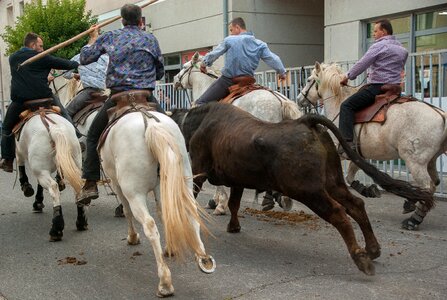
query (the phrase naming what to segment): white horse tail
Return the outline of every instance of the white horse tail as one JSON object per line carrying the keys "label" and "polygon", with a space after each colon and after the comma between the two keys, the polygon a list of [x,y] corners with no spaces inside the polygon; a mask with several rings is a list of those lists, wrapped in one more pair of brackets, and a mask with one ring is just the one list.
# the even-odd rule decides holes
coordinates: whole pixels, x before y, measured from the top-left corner
{"label": "white horse tail", "polygon": [[183,259],[183,253],[187,250],[192,250],[195,254],[204,255],[201,245],[195,230],[199,224],[202,230],[207,231],[199,214],[200,207],[193,196],[192,189],[185,176],[184,163],[184,158],[175,137],[168,131],[162,123],[158,122],[150,122],[145,133],[146,141],[150,150],[160,164],[160,186],[162,217],[165,229],[165,233],[166,249],[169,255],[174,254]]}
{"label": "white horse tail", "polygon": [[282,108],[282,112],[283,120],[292,120],[300,118],[303,114],[300,110],[298,105],[293,101],[290,100],[283,95],[279,93],[275,92],[275,96],[279,98],[281,102]]}
{"label": "white horse tail", "polygon": [[63,104],[66,105],[75,97],[79,87],[80,82],[73,77],[72,79],[68,80],[67,85],[67,92],[65,101],[68,102]]}
{"label": "white horse tail", "polygon": [[50,135],[54,143],[55,149],[55,160],[56,166],[60,174],[65,177],[78,195],[82,187],[83,183],[81,176],[80,163],[75,161],[80,159],[80,155],[76,155],[75,151],[81,153],[80,146],[76,138],[70,140],[70,135],[67,134],[66,125],[60,123],[56,124],[49,123],[49,129]]}

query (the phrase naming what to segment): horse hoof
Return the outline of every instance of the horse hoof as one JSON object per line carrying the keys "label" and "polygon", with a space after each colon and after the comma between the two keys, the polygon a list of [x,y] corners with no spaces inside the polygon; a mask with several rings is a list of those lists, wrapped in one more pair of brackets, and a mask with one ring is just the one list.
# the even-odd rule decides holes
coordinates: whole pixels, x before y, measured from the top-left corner
{"label": "horse hoof", "polygon": [[403,212],[401,213],[406,214],[412,212],[416,209],[416,204],[407,200],[406,200],[403,205]]}
{"label": "horse hoof", "polygon": [[217,206],[217,204],[214,199],[210,199],[212,200],[209,200],[208,205],[207,204],[206,208],[211,209],[215,209]]}
{"label": "horse hoof", "polygon": [[128,235],[127,237],[127,241],[128,245],[136,245],[140,244],[139,234],[138,233],[134,235]]}
{"label": "horse hoof", "polygon": [[401,225],[402,228],[407,230],[412,231],[418,230],[420,224],[421,223],[417,221],[413,218],[411,217],[406,219],[401,223],[402,227]]}
{"label": "horse hoof", "polygon": [[34,202],[33,205],[33,212],[38,213],[40,213],[44,210],[42,209],[46,206],[42,203],[40,202]]}
{"label": "horse hoof", "polygon": [[284,196],[282,198],[281,196],[280,203],[279,201],[281,207],[282,207],[285,212],[286,210],[286,212],[291,210],[293,205],[292,199],[288,197]]}
{"label": "horse hoof", "polygon": [[23,192],[25,197],[30,197],[34,195],[34,191],[31,185],[27,182],[25,183],[21,186],[21,188]]}
{"label": "horse hoof", "polygon": [[51,242],[55,242],[63,240],[62,239],[62,234],[60,235],[50,235],[49,241]]}
{"label": "horse hoof", "polygon": [[174,289],[172,285],[168,286],[162,286],[160,285],[157,292],[157,297],[162,298],[169,297],[174,295]]}
{"label": "horse hoof", "polygon": [[115,211],[115,215],[113,216],[118,217],[125,217],[125,216],[122,204],[121,203],[118,207],[116,207]]}
{"label": "horse hoof", "polygon": [[61,180],[57,182],[59,191],[61,191],[65,190],[66,186],[64,182],[62,181],[64,180]]}
{"label": "horse hoof", "polygon": [[274,208],[274,203],[270,204],[269,204],[262,207],[262,211],[268,211]]}
{"label": "horse hoof", "polygon": [[83,221],[76,221],[76,227],[78,231],[83,231],[88,230],[88,222],[87,224],[86,220],[81,220]]}
{"label": "horse hoof", "polygon": [[209,274],[214,272],[216,268],[216,263],[213,257],[209,255],[210,256],[204,257],[202,257],[198,259],[198,265],[201,271],[205,273]]}
{"label": "horse hoof", "polygon": [[375,267],[370,258],[364,250],[360,251],[354,255],[354,261],[356,264],[359,270],[363,272],[367,275],[371,276],[375,275]]}
{"label": "horse hoof", "polygon": [[379,257],[380,257],[381,253],[381,251],[380,246],[379,248],[371,249],[367,249],[367,252],[371,260],[373,260]]}
{"label": "horse hoof", "polygon": [[226,213],[225,209],[219,206],[217,206],[213,213],[213,215],[225,215]]}

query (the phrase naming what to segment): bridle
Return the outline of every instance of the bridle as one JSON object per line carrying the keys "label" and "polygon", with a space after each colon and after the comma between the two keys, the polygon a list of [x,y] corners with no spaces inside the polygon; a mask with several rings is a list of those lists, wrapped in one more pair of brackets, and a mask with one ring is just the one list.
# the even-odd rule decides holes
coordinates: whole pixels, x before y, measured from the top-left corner
{"label": "bridle", "polygon": [[301,90],[300,93],[304,98],[307,102],[307,103],[311,105],[314,110],[318,112],[318,109],[324,106],[324,104],[314,104],[308,97],[309,92],[315,84],[316,91],[319,98],[322,99],[322,97],[319,92],[318,88],[319,84],[319,80],[314,78],[308,89],[307,88],[304,94]]}
{"label": "bridle", "polygon": [[[178,80],[179,84],[182,89],[187,89],[183,86],[182,81],[185,75],[189,76],[187,78],[188,87],[189,86],[191,86],[190,79],[191,73],[195,72],[199,72],[204,74],[214,79],[216,79],[219,77],[214,74],[208,72],[206,73],[202,72],[198,66],[196,65],[198,64],[191,63],[191,64],[181,75]],[[193,70],[193,69],[197,69],[198,70]]]}

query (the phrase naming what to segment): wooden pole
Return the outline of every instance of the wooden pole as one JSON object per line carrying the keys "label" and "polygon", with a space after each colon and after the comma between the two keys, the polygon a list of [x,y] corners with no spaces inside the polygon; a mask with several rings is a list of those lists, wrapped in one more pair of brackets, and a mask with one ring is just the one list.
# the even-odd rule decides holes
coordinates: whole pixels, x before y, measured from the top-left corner
{"label": "wooden pole", "polygon": [[[81,33],[70,39],[52,47],[28,59],[19,65],[19,68],[23,66],[38,60],[45,56],[73,43],[74,42],[89,34],[94,31],[94,28],[89,28],[89,29]],[[100,28],[103,27],[120,19],[121,17],[122,16],[117,16],[113,18],[103,22],[97,25],[99,29]],[[144,4],[140,5],[141,8],[143,8],[158,1],[159,0],[150,0],[150,1]]]}

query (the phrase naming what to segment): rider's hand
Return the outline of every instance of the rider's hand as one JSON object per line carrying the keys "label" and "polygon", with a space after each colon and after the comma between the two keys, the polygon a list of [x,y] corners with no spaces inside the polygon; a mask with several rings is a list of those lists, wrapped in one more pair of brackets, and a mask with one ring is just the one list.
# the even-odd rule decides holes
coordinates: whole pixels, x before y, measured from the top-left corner
{"label": "rider's hand", "polygon": [[207,74],[207,68],[205,64],[203,63],[201,63],[200,66],[200,71],[203,73]]}
{"label": "rider's hand", "polygon": [[97,39],[99,35],[99,31],[100,27],[99,28],[98,24],[95,24],[90,27],[91,29],[94,28],[94,30],[89,33],[90,39],[88,43],[90,45],[92,45]]}
{"label": "rider's hand", "polygon": [[73,76],[74,79],[79,80],[80,79],[80,75],[78,73],[74,73]]}
{"label": "rider's hand", "polygon": [[279,73],[278,78],[280,81],[284,81],[286,78],[286,73],[282,74],[280,74]]}
{"label": "rider's hand", "polygon": [[348,80],[349,80],[347,76],[345,74],[343,78],[340,82],[340,84],[344,86],[346,86],[348,84]]}
{"label": "rider's hand", "polygon": [[49,84],[50,83],[56,78],[53,76],[53,75],[49,74],[47,78]]}

